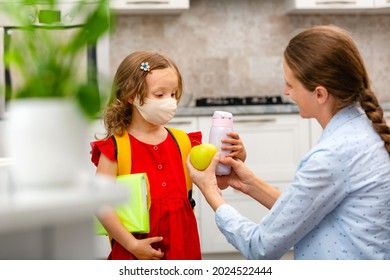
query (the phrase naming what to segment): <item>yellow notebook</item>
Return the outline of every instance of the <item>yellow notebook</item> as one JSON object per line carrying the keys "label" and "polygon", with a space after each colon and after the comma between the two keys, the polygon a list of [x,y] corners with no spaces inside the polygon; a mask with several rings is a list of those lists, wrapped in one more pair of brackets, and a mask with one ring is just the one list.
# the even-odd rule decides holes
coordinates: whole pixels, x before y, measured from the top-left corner
{"label": "yellow notebook", "polygon": [[[115,210],[119,218],[127,230],[133,233],[147,233],[150,231],[149,210],[151,201],[150,198],[150,188],[148,179],[146,173],[122,175],[117,176],[117,182],[127,188],[129,193],[128,201],[115,207]],[[95,216],[95,230],[97,235],[109,235],[105,229]]]}

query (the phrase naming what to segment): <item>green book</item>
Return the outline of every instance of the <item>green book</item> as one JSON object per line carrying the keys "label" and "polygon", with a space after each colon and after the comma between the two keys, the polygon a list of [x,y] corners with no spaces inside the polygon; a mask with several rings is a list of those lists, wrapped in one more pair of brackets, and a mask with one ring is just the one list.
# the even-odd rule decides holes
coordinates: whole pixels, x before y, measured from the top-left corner
{"label": "green book", "polygon": [[[118,205],[115,208],[116,213],[123,224],[128,231],[134,233],[148,233],[150,230],[149,211],[150,205],[150,188],[148,179],[146,173],[138,173],[136,174],[130,174],[117,176],[117,183],[128,189],[128,201]],[[107,231],[101,224],[96,217],[94,218],[95,224],[95,230],[97,235],[108,235]]]}

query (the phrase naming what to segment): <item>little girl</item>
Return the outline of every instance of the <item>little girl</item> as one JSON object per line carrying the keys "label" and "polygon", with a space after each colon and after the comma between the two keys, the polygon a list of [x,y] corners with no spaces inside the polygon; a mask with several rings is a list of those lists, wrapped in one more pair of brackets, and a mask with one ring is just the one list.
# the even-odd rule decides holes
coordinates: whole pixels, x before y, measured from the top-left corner
{"label": "little girl", "polygon": [[[131,234],[124,227],[113,209],[98,218],[109,234],[112,239],[112,249],[107,259],[181,259],[194,260],[201,259],[200,243],[195,215],[188,197],[183,166],[180,152],[175,141],[165,126],[173,117],[182,94],[182,80],[181,75],[175,63],[167,57],[157,53],[146,51],[139,51],[131,54],[124,59],[117,70],[114,80],[114,88],[109,105],[106,109],[104,116],[104,123],[107,132],[104,139],[91,143],[92,149],[92,161],[97,167],[97,173],[106,175],[117,176],[118,168],[115,146],[112,135],[126,133],[130,136],[132,165],[130,173],[147,173],[150,185],[151,206],[149,211],[150,217],[150,232],[146,234]],[[231,133],[232,139],[223,141],[232,144],[230,155],[245,160],[246,153],[239,136],[235,133]],[[187,133],[192,146],[200,144],[203,136],[200,132]]]}

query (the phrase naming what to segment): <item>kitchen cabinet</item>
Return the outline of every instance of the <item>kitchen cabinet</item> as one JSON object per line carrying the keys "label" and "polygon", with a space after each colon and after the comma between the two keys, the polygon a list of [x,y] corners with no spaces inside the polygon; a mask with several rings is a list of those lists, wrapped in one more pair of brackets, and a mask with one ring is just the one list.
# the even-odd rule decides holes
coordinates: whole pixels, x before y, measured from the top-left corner
{"label": "kitchen cabinet", "polygon": [[374,14],[387,13],[390,11],[390,1],[386,0],[345,0],[341,1],[337,0],[285,0],[286,9],[287,13],[296,14],[335,14],[370,13]]}
{"label": "kitchen cabinet", "polygon": [[189,0],[110,0],[110,10],[115,14],[178,14],[184,11],[189,9],[190,4]]}
{"label": "kitchen cabinet", "polygon": [[388,125],[390,125],[390,112],[385,112],[384,115]]}
{"label": "kitchen cabinet", "polygon": [[382,9],[388,11],[390,11],[390,1],[388,0],[377,0],[373,1],[375,2],[375,8]]}
{"label": "kitchen cabinet", "polygon": [[388,111],[384,113],[384,115],[387,125],[390,126],[390,111]]}
{"label": "kitchen cabinet", "polygon": [[310,124],[310,132],[309,130],[310,138],[310,146],[312,147],[316,145],[323,131],[323,129],[317,121],[318,120],[312,119],[309,120]]}
{"label": "kitchen cabinet", "polygon": [[197,117],[175,117],[168,123],[167,127],[171,127],[181,129],[187,132],[187,133],[190,132],[198,131],[199,130],[198,119]]}

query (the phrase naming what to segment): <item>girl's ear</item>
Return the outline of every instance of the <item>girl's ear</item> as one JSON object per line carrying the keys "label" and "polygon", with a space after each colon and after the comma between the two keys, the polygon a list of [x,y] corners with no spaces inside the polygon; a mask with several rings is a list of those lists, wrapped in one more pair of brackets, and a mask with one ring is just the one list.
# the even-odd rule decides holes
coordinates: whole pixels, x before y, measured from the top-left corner
{"label": "girl's ear", "polygon": [[134,98],[128,98],[127,101],[131,104],[133,104],[134,100]]}
{"label": "girl's ear", "polygon": [[329,97],[330,96],[328,91],[325,87],[321,86],[317,86],[315,90],[316,96],[319,105],[320,104],[325,104]]}

